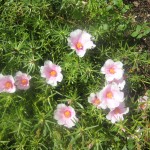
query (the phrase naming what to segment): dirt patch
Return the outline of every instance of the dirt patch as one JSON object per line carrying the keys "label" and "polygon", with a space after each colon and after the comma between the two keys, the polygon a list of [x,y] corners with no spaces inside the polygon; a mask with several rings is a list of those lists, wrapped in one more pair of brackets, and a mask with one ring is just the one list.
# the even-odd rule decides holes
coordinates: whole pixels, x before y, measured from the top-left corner
{"label": "dirt patch", "polygon": [[[128,12],[128,15],[130,15],[134,16],[135,22],[135,24],[149,23],[149,27],[150,25],[150,0],[124,0],[125,5],[126,4],[130,4],[132,5],[132,9]],[[150,36],[148,35],[144,37],[141,40],[142,47],[146,47],[148,50],[149,52],[150,50]]]}

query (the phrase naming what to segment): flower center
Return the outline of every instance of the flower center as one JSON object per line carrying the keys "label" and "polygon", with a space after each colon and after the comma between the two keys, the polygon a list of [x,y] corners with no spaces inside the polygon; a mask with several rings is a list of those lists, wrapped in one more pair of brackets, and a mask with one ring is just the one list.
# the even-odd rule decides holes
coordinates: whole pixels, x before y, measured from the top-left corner
{"label": "flower center", "polygon": [[12,88],[13,87],[12,83],[8,81],[8,82],[5,83],[5,88],[8,89]]}
{"label": "flower center", "polygon": [[120,114],[121,112],[121,111],[118,107],[114,109],[114,113],[116,114]]}
{"label": "flower center", "polygon": [[95,105],[98,105],[102,102],[97,98],[95,98],[93,102]]}
{"label": "flower center", "polygon": [[24,86],[25,85],[28,83],[27,79],[22,79],[21,82]]}
{"label": "flower center", "polygon": [[140,109],[144,110],[146,107],[146,103],[142,103],[139,107],[140,107]]}
{"label": "flower center", "polygon": [[67,109],[64,113],[64,116],[67,118],[71,117],[71,112],[68,110]]}
{"label": "flower center", "polygon": [[111,74],[114,74],[115,72],[114,68],[110,68],[109,71]]}
{"label": "flower center", "polygon": [[113,96],[112,92],[108,92],[106,95],[106,97],[111,99]]}
{"label": "flower center", "polygon": [[79,50],[83,48],[83,46],[79,41],[76,45],[77,49]]}
{"label": "flower center", "polygon": [[55,77],[57,76],[57,72],[55,70],[51,70],[50,72],[50,76]]}

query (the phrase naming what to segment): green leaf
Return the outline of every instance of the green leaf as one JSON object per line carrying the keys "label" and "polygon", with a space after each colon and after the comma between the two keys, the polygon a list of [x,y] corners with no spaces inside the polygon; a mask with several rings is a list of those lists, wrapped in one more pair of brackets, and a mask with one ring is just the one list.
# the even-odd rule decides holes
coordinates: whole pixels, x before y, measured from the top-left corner
{"label": "green leaf", "polygon": [[137,24],[136,31],[136,32],[140,32],[142,28],[142,26],[138,25]]}
{"label": "green leaf", "polygon": [[136,37],[138,35],[138,31],[137,33],[136,31],[131,34],[132,37]]}
{"label": "green leaf", "polygon": [[130,35],[133,37],[139,36],[137,35],[141,33],[140,32],[142,28],[142,26],[138,25],[137,24],[136,30]]}
{"label": "green leaf", "polygon": [[150,28],[148,28],[144,30],[144,35],[146,35],[150,33]]}
{"label": "green leaf", "polygon": [[104,30],[108,30],[108,24],[104,24],[103,27]]}
{"label": "green leaf", "polygon": [[127,145],[125,145],[122,150],[128,150],[126,146]]}
{"label": "green leaf", "polygon": [[144,35],[143,34],[139,34],[137,37],[137,39],[139,39],[143,37]]}
{"label": "green leaf", "polygon": [[133,150],[135,148],[135,144],[133,140],[131,139],[130,139],[127,141],[128,145],[129,146],[127,146],[129,150]]}

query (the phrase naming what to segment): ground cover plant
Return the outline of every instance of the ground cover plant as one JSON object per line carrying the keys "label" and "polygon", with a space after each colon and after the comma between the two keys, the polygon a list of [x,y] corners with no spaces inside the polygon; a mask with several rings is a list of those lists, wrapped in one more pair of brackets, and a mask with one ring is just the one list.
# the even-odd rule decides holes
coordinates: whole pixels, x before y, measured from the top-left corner
{"label": "ground cover plant", "polygon": [[[90,0],[86,1],[78,0],[22,0],[18,1],[12,0],[0,0],[0,104],[0,149],[5,150],[20,150],[24,149],[31,150],[87,150],[91,149],[96,150],[145,150],[150,148],[150,124],[149,120],[150,110],[150,56],[149,35],[150,31],[148,14],[144,12],[144,19],[140,20],[143,9],[149,10],[138,6],[146,4],[148,7],[149,1],[109,0]],[[134,12],[135,9],[141,10]]]}

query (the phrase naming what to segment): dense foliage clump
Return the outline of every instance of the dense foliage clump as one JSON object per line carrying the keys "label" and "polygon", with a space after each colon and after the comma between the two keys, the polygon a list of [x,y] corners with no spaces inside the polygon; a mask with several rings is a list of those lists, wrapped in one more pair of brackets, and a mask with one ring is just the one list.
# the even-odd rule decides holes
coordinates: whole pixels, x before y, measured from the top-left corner
{"label": "dense foliage clump", "polygon": [[[17,90],[13,93],[3,92],[0,93],[0,149],[4,150],[9,149],[16,149],[20,150],[24,149],[59,150],[77,150],[93,149],[95,150],[102,149],[107,150],[145,149],[150,147],[150,140],[149,136],[150,132],[149,112],[150,100],[149,102],[150,92],[149,88],[150,82],[150,60],[148,47],[140,46],[143,39],[148,37],[150,30],[148,22],[138,24],[135,20],[134,16],[128,15],[133,6],[124,4],[122,0],[90,0],[86,1],[78,0],[36,0],[32,1],[24,0],[17,1],[13,0],[0,0],[0,74],[15,76],[18,70],[31,76],[30,85],[27,90]],[[126,81],[124,92],[126,106],[129,107],[129,113],[125,115],[124,120],[113,124],[105,118],[109,110],[98,109],[88,102],[88,98],[91,94],[101,90],[105,85],[104,75],[100,71],[106,60],[109,59],[116,61],[121,61],[124,65],[124,77]],[[68,38],[71,32],[77,29],[85,30],[92,35],[93,42],[96,46],[92,49],[86,51],[84,57],[79,57],[74,50],[72,50],[68,44]],[[60,102],[75,109],[78,120],[73,128],[67,128],[58,124],[54,117],[54,112]],[[48,60],[61,67],[61,72],[64,78],[56,86],[52,86],[45,81],[41,76],[40,68]]]}

